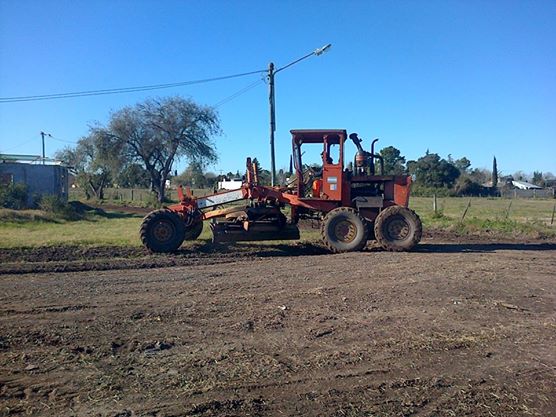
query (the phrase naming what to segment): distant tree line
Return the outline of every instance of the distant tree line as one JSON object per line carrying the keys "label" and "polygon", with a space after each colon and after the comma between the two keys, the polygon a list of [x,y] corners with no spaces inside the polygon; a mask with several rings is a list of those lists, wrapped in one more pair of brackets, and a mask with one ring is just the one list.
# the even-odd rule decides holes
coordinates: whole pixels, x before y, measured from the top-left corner
{"label": "distant tree line", "polygon": [[[110,114],[107,124],[96,124],[90,127],[87,135],[79,140],[75,147],[67,147],[56,154],[56,158],[63,160],[73,168],[78,186],[84,190],[87,197],[104,198],[104,190],[110,186],[129,188],[150,188],[160,203],[165,200],[167,180],[197,188],[217,188],[217,182],[223,179],[241,178],[240,170],[221,175],[205,170],[208,165],[217,161],[217,154],[212,138],[220,133],[219,119],[213,108],[202,106],[189,99],[178,97],[168,97],[160,99],[149,99],[134,106],[126,107]],[[436,153],[427,152],[417,160],[406,160],[399,149],[389,145],[381,150],[386,175],[410,175],[414,178],[414,194],[475,195],[494,195],[502,179],[499,174],[496,159],[493,159],[493,170],[472,168],[470,160],[466,156],[454,160],[450,154],[445,159]],[[527,180],[542,187],[555,178],[551,173],[534,172],[531,178],[520,171],[505,179]],[[255,159],[260,184],[270,185],[270,172]],[[277,184],[284,185],[292,175],[292,166],[288,169],[283,168],[277,171]],[[179,158],[188,161],[188,167],[178,175],[173,166]]]}
{"label": "distant tree line", "polygon": [[[493,157],[493,170],[473,168],[471,160],[465,156],[456,159],[449,155],[445,158],[436,153],[432,153],[427,150],[424,155],[417,159],[407,161],[399,149],[389,146],[382,149],[380,153],[384,161],[384,175],[411,175],[413,179],[412,194],[426,196],[434,194],[445,196],[494,196],[499,194],[499,188],[507,187],[511,180],[520,180],[527,181],[540,186],[544,186],[554,180],[554,175],[549,173],[534,172],[531,177],[520,171],[512,175],[502,176],[498,170],[496,158]],[[193,163],[184,172],[175,178],[176,182],[191,186],[195,188],[214,188],[216,182],[225,179],[241,178],[240,171],[218,176],[211,172],[204,172],[201,166]],[[259,182],[264,185],[270,185],[270,171],[262,167],[257,158],[252,159],[257,166]],[[276,172],[277,179],[276,184],[285,185],[294,174],[288,169],[282,168]],[[313,163],[310,167],[318,171],[321,166]]]}
{"label": "distant tree line", "polygon": [[498,169],[496,157],[493,157],[493,169],[491,170],[471,167],[471,162],[466,156],[455,159],[449,154],[445,160],[435,153],[430,153],[427,149],[426,154],[416,160],[407,161],[395,147],[390,146],[379,151],[384,160],[385,174],[396,175],[407,174],[412,176],[414,180],[413,193],[417,195],[429,195],[434,194],[460,196],[478,196],[499,195],[499,188],[509,187],[512,180],[518,180],[529,181],[536,185],[543,187],[552,182],[555,178],[552,173],[533,172],[532,178],[521,172],[502,177]]}

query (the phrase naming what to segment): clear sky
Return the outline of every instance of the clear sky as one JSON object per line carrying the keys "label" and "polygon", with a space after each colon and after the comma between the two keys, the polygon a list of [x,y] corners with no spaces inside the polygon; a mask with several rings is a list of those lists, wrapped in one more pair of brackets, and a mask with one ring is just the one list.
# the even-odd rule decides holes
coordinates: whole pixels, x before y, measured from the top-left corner
{"label": "clear sky", "polygon": [[[334,45],[328,53],[306,59],[276,75],[277,130],[276,135],[277,168],[288,166],[291,128],[343,128],[360,134],[368,148],[371,138],[380,137],[379,148],[392,145],[400,149],[407,159],[416,159],[429,150],[442,156],[469,157],[473,167],[491,168],[493,154],[503,175],[522,170],[556,171],[556,1],[472,1],[307,1],[260,1],[20,0],[0,0],[0,97],[26,96],[188,81],[265,69],[271,60],[280,67],[330,42]],[[53,134],[55,139],[47,138],[46,154],[51,157],[55,151],[85,135],[91,122],[105,123],[110,112],[154,96],[181,95],[212,106],[263,77],[254,75],[244,78],[148,92],[17,103],[0,103],[0,153],[41,154],[40,130]],[[224,134],[215,139],[220,159],[213,172],[243,170],[246,156],[258,157],[264,168],[269,168],[268,86],[264,82],[218,107]]]}

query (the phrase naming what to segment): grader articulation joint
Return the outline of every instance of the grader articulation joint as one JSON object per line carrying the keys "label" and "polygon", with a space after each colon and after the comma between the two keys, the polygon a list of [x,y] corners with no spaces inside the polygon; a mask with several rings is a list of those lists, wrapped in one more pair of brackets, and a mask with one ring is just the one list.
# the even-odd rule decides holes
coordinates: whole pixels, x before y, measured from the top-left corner
{"label": "grader articulation joint", "polygon": [[[421,239],[422,225],[418,215],[408,208],[411,177],[403,176],[383,175],[384,166],[382,156],[374,154],[374,145],[378,139],[373,140],[370,152],[365,151],[357,134],[348,135],[357,148],[352,168],[344,168],[344,149],[348,137],[345,130],[292,130],[292,154],[295,170],[292,181],[287,186],[271,187],[260,185],[255,164],[247,157],[245,181],[239,189],[197,198],[193,197],[188,189],[178,188],[180,203],[150,213],[143,221],[140,233],[143,244],[153,252],[173,252],[185,241],[196,239],[202,232],[204,220],[209,220],[214,242],[299,239],[298,220],[306,218],[321,220],[321,234],[324,244],[333,252],[355,251],[364,248],[368,240],[375,239],[384,249],[392,251],[403,251],[412,249]],[[310,146],[319,148],[322,169],[316,169],[302,162],[303,149]],[[375,159],[380,163],[380,175],[376,175]],[[281,209],[290,207],[288,219]]]}

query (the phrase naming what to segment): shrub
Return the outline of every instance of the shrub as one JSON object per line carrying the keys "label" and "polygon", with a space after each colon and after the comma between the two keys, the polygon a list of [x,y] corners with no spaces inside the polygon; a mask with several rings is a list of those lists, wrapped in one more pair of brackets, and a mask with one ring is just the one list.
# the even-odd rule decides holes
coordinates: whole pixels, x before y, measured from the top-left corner
{"label": "shrub", "polygon": [[69,204],[61,199],[60,197],[53,195],[45,195],[40,198],[38,205],[40,209],[48,213],[54,214],[55,216],[60,217],[66,220],[78,220],[82,218],[83,214],[79,212],[74,206]]}
{"label": "shrub", "polygon": [[16,209],[21,209],[26,208],[27,202],[27,198],[28,194],[26,185],[21,183],[14,183],[7,185],[0,185],[0,206],[5,208]]}
{"label": "shrub", "polygon": [[455,192],[456,196],[493,196],[497,195],[497,189],[495,188],[482,186],[482,185],[474,181],[468,177],[460,177],[457,182],[455,188]]}

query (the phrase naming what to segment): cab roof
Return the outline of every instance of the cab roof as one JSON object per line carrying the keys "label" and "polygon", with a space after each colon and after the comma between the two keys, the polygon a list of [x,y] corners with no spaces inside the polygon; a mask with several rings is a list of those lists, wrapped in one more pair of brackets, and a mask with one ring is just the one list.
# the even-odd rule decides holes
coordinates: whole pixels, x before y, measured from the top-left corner
{"label": "cab roof", "polygon": [[347,133],[345,129],[298,129],[292,130],[290,132],[294,141],[301,141],[305,143],[322,143],[325,136],[330,135],[336,135],[344,139],[347,137]]}

